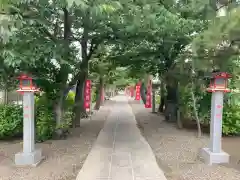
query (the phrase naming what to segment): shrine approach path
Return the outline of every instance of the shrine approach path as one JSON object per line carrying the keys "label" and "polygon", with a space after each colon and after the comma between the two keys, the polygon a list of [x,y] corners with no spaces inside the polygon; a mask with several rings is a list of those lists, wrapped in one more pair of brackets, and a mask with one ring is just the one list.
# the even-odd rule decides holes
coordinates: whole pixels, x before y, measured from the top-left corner
{"label": "shrine approach path", "polygon": [[131,108],[128,104],[128,99],[124,96],[115,96],[112,100],[116,101],[107,120],[96,141],[84,164],[77,177],[77,180],[167,180],[163,172],[158,166],[154,155],[151,148],[147,142],[143,137],[138,129],[136,120]]}

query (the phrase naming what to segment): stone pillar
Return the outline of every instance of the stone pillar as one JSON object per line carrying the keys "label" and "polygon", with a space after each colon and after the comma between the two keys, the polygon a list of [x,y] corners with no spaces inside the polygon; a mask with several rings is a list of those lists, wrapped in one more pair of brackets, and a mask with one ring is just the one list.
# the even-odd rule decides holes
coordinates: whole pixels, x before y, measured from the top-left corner
{"label": "stone pillar", "polygon": [[34,93],[32,92],[25,92],[23,96],[23,117],[24,115],[23,124],[23,133],[24,131],[23,138],[23,152],[28,153],[30,153],[34,151],[35,139],[35,134],[34,129],[35,125],[34,120]]}
{"label": "stone pillar", "polygon": [[15,164],[19,166],[23,166],[30,165],[36,166],[43,159],[41,150],[35,150],[35,131],[34,112],[34,92],[24,92],[23,97],[23,152],[17,153],[15,156]]}
{"label": "stone pillar", "polygon": [[210,165],[215,164],[224,163],[228,163],[229,161],[229,155],[226,153],[222,151],[221,140],[222,142],[222,118],[223,104],[223,100],[224,92],[218,91],[212,93],[211,108],[211,115],[210,134],[210,147],[208,148],[203,148],[201,152],[201,154],[206,163]]}
{"label": "stone pillar", "polygon": [[221,152],[221,148],[222,130],[222,116],[223,100],[223,96],[224,96],[223,92],[216,92],[212,94],[211,107],[211,127],[210,132],[211,130],[210,139],[210,150],[215,153],[219,153]]}
{"label": "stone pillar", "polygon": [[155,94],[155,90],[153,87],[152,92],[152,112],[155,113],[156,111],[156,105]]}

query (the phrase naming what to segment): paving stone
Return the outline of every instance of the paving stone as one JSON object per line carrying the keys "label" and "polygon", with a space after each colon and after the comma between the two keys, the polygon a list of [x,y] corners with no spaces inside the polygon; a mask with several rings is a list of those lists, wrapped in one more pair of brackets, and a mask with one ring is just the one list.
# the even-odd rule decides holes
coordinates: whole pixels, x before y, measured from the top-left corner
{"label": "paving stone", "polygon": [[[97,152],[88,156],[87,160],[88,160],[87,162],[85,161],[84,165],[81,170],[80,173],[81,177],[79,180],[85,179],[94,180],[98,178],[108,178],[108,177],[110,173],[111,161],[111,155],[105,153]],[[91,169],[88,168],[91,167]]]}
{"label": "paving stone", "polygon": [[133,180],[162,180],[162,178],[158,178],[144,177],[135,177],[135,179]]}
{"label": "paving stone", "polygon": [[154,165],[156,164],[151,162],[147,161],[145,163],[141,164],[137,164],[133,165],[133,171],[135,176],[138,177],[153,178],[157,178],[164,177],[164,176],[163,172],[159,171],[159,168]]}
{"label": "paving stone", "polygon": [[166,179],[162,171],[158,166],[152,151],[149,145],[146,141],[142,136],[137,126],[135,118],[130,107],[127,102],[127,98],[123,96],[118,96],[114,98],[117,101],[111,111],[111,113],[106,122],[104,127],[100,133],[91,151],[77,177],[77,180],[97,180],[101,179],[116,180],[166,180]]}
{"label": "paving stone", "polygon": [[125,167],[130,167],[131,169],[132,165],[130,154],[129,152],[116,152],[118,153],[114,153],[112,156],[112,166]]}
{"label": "paving stone", "polygon": [[132,170],[131,166],[130,168],[122,167],[118,167],[114,166],[116,167],[113,166],[111,170],[112,170],[111,173],[110,179],[113,180],[133,180],[134,178],[132,171]]}

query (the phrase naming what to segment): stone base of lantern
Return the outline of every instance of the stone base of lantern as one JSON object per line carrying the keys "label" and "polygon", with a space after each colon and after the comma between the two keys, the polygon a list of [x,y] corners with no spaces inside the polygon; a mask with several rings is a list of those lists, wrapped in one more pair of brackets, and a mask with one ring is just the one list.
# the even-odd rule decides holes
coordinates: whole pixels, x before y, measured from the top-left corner
{"label": "stone base of lantern", "polygon": [[42,152],[41,149],[38,149],[30,153],[27,153],[23,152],[15,154],[15,165],[18,166],[31,166],[35,167],[45,158],[42,156]]}
{"label": "stone base of lantern", "polygon": [[202,150],[201,148],[200,155],[203,159],[205,163],[209,165],[216,164],[229,163],[229,157],[231,157],[227,153],[223,151],[219,153],[215,153],[211,152],[212,151],[208,148],[203,148]]}

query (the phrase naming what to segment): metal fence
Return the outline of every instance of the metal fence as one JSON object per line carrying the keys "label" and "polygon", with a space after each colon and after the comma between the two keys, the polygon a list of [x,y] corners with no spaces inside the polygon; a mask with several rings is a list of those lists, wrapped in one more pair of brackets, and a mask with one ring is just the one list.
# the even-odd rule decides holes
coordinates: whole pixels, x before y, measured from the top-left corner
{"label": "metal fence", "polygon": [[2,91],[0,91],[0,102],[1,104],[4,103],[5,95],[6,97],[6,103],[9,104],[20,104],[18,105],[22,104],[22,95],[15,91],[6,92]]}

